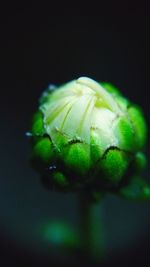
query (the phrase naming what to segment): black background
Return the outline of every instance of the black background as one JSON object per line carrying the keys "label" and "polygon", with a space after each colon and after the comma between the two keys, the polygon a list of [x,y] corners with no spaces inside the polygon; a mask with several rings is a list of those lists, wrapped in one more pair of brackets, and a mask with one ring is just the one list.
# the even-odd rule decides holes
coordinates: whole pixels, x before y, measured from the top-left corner
{"label": "black background", "polygon": [[[63,12],[63,8],[59,4],[55,12],[52,6],[44,7],[37,4],[29,7],[11,4],[1,9],[1,31],[0,52],[1,76],[0,80],[1,148],[1,194],[0,204],[1,212],[1,254],[0,261],[4,263],[0,266],[7,266],[11,261],[11,266],[49,265],[52,261],[47,255],[33,251],[28,245],[30,237],[26,243],[19,241],[23,239],[26,232],[30,235],[32,231],[32,225],[37,221],[47,217],[49,212],[50,216],[65,218],[76,222],[76,201],[73,196],[63,196],[45,191],[40,184],[35,173],[28,164],[29,144],[24,132],[28,131],[31,117],[37,106],[37,100],[44,89],[50,84],[60,84],[81,76],[88,76],[96,80],[111,82],[120,88],[125,96],[142,106],[148,125],[150,121],[149,94],[149,72],[150,68],[149,59],[149,37],[150,33],[148,7],[143,2],[134,4],[101,6],[96,10],[89,6],[87,11],[80,6],[74,5]],[[132,234],[132,229],[136,223],[139,225],[140,233],[134,242],[125,247],[121,252],[117,253],[120,242],[116,243],[117,250],[110,249],[109,257],[105,261],[104,266],[132,266],[136,265],[149,266],[150,262],[149,255],[150,239],[150,211],[149,204],[127,204],[121,200],[108,198],[103,207],[110,211],[105,216],[105,220],[110,219],[116,230],[108,226],[112,236],[109,247],[113,247],[113,240],[116,240],[115,233],[125,231],[124,236]],[[119,219],[122,224],[132,221],[132,227],[129,232],[124,226],[118,230],[118,212],[120,215]],[[149,142],[146,149],[149,156]],[[148,179],[149,170],[145,175]]]}

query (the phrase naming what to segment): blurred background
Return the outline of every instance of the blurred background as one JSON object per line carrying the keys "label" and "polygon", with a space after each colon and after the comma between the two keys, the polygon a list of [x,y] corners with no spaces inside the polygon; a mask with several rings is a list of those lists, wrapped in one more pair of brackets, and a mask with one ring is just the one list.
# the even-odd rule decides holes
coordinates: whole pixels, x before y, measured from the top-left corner
{"label": "blurred background", "polygon": [[[50,84],[58,85],[81,76],[87,76],[99,81],[108,81],[120,88],[125,96],[142,107],[148,123],[150,122],[149,88],[149,72],[150,68],[149,59],[149,21],[148,6],[141,4],[121,6],[101,7],[96,12],[89,8],[88,13],[84,8],[76,6],[69,9],[63,14],[60,5],[58,11],[54,12],[52,7],[30,6],[19,6],[12,4],[1,9],[1,21],[0,62],[1,66],[0,91],[0,112],[1,116],[0,145],[0,159],[1,163],[0,186],[0,260],[1,266],[8,266],[11,262],[11,266],[48,266],[57,262],[49,242],[45,240],[40,229],[52,220],[61,220],[69,222],[75,229],[79,225],[78,200],[76,194],[64,194],[47,191],[42,185],[38,175],[31,167],[29,163],[30,146],[29,141],[25,134],[29,130],[32,113],[36,110],[39,98],[44,89]],[[150,240],[150,203],[131,203],[113,196],[107,196],[99,207],[104,225],[105,243],[107,254],[102,266],[150,266],[149,254]],[[150,141],[148,141],[147,149],[148,159],[150,154]],[[68,264],[76,263],[76,259],[68,258]],[[144,177],[149,180],[149,167]]]}

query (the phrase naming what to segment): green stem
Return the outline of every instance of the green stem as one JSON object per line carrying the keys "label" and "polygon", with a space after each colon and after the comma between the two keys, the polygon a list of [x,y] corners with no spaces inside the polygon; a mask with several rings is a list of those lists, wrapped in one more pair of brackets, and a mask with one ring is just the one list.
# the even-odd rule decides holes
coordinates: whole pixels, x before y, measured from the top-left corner
{"label": "green stem", "polygon": [[88,195],[84,193],[82,193],[79,198],[80,219],[80,233],[82,250],[86,258],[89,257],[94,260],[98,261],[103,258],[104,250],[103,244],[104,238],[104,233],[102,225],[101,208],[99,204],[100,203],[91,202]]}

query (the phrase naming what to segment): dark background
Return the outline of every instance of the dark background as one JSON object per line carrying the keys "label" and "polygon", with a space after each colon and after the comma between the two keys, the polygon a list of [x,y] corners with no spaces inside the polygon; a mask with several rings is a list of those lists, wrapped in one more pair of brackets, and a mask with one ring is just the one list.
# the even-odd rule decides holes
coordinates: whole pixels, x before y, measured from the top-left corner
{"label": "dark background", "polygon": [[[51,83],[57,85],[82,76],[88,76],[96,80],[111,82],[120,88],[125,96],[142,106],[149,126],[150,119],[149,94],[149,74],[150,68],[149,59],[149,20],[148,7],[143,2],[139,4],[116,5],[101,7],[95,11],[89,6],[87,11],[80,6],[73,6],[64,13],[60,4],[55,12],[51,6],[44,8],[37,4],[29,7],[25,6],[9,5],[1,9],[0,58],[1,69],[0,88],[0,105],[1,123],[0,138],[1,144],[0,157],[1,165],[0,188],[0,258],[1,266],[8,266],[11,262],[11,266],[46,266],[53,263],[49,253],[48,244],[43,243],[41,235],[36,230],[42,224],[54,218],[67,220],[76,227],[79,222],[77,207],[77,197],[71,194],[65,195],[46,191],[40,183],[38,175],[31,168],[28,159],[30,147],[25,132],[29,130],[30,121],[32,114],[37,108],[38,99],[43,90]],[[106,245],[108,254],[103,266],[150,266],[149,252],[150,242],[150,203],[131,203],[108,195],[102,205],[103,218],[106,234]],[[149,179],[149,169],[145,174],[145,178]],[[146,154],[150,155],[148,142]]]}

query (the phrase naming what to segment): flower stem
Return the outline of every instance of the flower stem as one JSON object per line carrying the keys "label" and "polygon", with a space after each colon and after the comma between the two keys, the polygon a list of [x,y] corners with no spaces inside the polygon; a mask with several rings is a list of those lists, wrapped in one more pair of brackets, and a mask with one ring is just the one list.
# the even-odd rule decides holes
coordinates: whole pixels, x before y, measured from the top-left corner
{"label": "flower stem", "polygon": [[89,259],[89,258],[93,260],[99,261],[103,258],[104,254],[104,233],[102,224],[101,209],[99,203],[92,202],[88,195],[86,193],[82,193],[79,198],[80,219],[80,229],[81,245],[83,253],[84,256]]}

